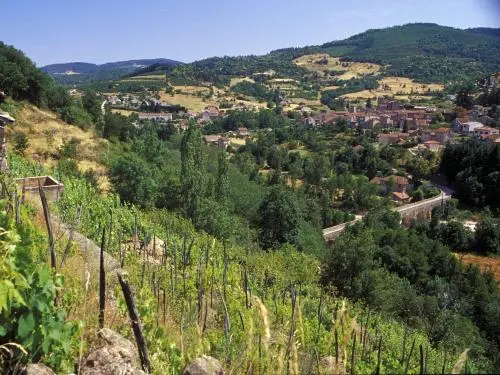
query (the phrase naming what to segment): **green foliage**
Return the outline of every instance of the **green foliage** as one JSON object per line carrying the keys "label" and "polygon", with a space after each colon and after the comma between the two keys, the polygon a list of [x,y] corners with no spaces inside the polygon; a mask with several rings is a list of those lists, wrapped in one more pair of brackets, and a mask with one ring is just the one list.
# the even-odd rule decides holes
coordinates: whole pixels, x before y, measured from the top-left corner
{"label": "green foliage", "polygon": [[497,192],[497,188],[500,181],[500,145],[496,144],[490,144],[476,140],[470,140],[459,144],[447,145],[442,158],[440,169],[448,178],[448,179],[456,184],[456,194],[460,201],[472,206],[481,208],[487,206],[496,211],[500,209],[500,198]]}
{"label": "green foliage", "polygon": [[191,219],[195,222],[199,219],[200,202],[206,193],[207,184],[205,169],[205,157],[201,133],[198,128],[194,123],[190,123],[189,127],[186,133],[183,137],[181,147],[181,160],[182,162],[180,180],[181,184],[181,193],[182,201],[187,217]]}
{"label": "green foliage", "polygon": [[[416,228],[409,231],[399,225],[399,218],[396,213],[382,212],[369,212],[362,222],[354,225],[338,238],[331,247],[322,278],[324,283],[330,285],[343,295],[356,300],[361,300],[378,310],[400,318],[412,326],[425,330],[434,344],[443,343],[458,351],[465,347],[471,347],[476,358],[482,358],[485,366],[497,366],[499,359],[496,353],[499,343],[496,333],[496,318],[484,314],[497,306],[500,296],[492,275],[482,275],[477,267],[464,266],[450,253],[449,249],[437,241],[429,238],[426,233]],[[470,238],[461,225],[453,224],[440,231],[443,240],[461,248]],[[479,298],[482,302],[476,306]]]}
{"label": "green foliage", "polygon": [[263,101],[271,101],[274,97],[273,91],[268,90],[266,86],[260,84],[244,81],[236,84],[231,87],[231,91],[237,94],[242,94],[256,98]]}
{"label": "green foliage", "polygon": [[390,65],[385,72],[390,75],[403,76],[416,79],[422,82],[444,82],[462,79],[470,76],[478,78],[486,73],[498,71],[500,62],[500,49],[497,38],[493,36],[477,34],[469,30],[463,30],[440,26],[435,24],[416,23],[375,30],[369,30],[351,37],[345,40],[326,43],[321,46],[322,51],[330,51],[334,54],[340,48],[344,49],[343,56],[346,60],[362,61]]}
{"label": "green foliage", "polygon": [[15,100],[27,100],[36,105],[41,105],[45,103],[46,99],[46,88],[50,80],[46,75],[36,68],[35,64],[25,56],[23,52],[5,44],[0,41],[0,87]]}
{"label": "green foliage", "polygon": [[21,155],[24,155],[24,153],[29,146],[29,142],[28,138],[25,133],[17,131],[13,133],[12,137],[14,145],[13,146],[15,151]]}
{"label": "green foliage", "polygon": [[118,158],[112,162],[109,174],[112,183],[116,191],[125,202],[136,204],[143,206],[150,206],[154,204],[157,193],[157,186],[153,178],[150,168],[146,162],[134,154],[130,154]]}
{"label": "green foliage", "polygon": [[280,186],[276,186],[271,189],[269,193],[263,201],[259,209],[259,215],[260,219],[259,228],[259,237],[262,247],[266,249],[275,248],[286,243],[294,244],[297,240],[299,226],[301,214],[296,204],[296,202],[291,192]]}
{"label": "green foliage", "polygon": [[30,223],[27,216],[22,217],[25,224],[16,226],[6,211],[6,201],[0,201],[0,337],[0,346],[12,343],[19,344],[26,351],[25,355],[14,348],[10,355],[4,356],[5,352],[0,355],[0,364],[3,369],[15,366],[19,362],[32,362],[43,361],[57,370],[62,366],[65,361],[69,362],[70,345],[75,326],[66,321],[66,311],[55,306],[56,295],[63,282],[60,275],[54,274],[47,266],[41,249],[44,244],[43,238]]}

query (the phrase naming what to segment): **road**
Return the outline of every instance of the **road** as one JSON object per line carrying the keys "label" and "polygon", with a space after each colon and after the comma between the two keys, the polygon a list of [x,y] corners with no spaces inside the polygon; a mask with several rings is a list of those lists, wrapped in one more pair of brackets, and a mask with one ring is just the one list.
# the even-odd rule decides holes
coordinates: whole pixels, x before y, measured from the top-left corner
{"label": "road", "polygon": [[[420,208],[427,207],[435,207],[442,203],[442,202],[450,200],[452,196],[441,189],[441,195],[413,203],[393,208],[393,210],[403,215],[407,214],[412,211]],[[333,239],[345,230],[346,226],[353,224],[358,221],[362,220],[363,215],[356,215],[355,220],[327,228],[323,229],[323,236],[326,240]]]}

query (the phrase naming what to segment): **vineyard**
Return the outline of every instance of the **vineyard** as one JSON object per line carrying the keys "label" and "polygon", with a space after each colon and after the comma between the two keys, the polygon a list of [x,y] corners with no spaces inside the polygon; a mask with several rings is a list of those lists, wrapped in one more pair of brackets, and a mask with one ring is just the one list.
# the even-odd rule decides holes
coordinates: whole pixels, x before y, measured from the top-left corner
{"label": "vineyard", "polygon": [[[121,275],[131,285],[154,374],[178,374],[192,358],[207,354],[220,360],[227,374],[372,373],[439,373],[480,371],[482,365],[466,359],[468,353],[451,353],[441,347],[433,347],[424,334],[356,303],[335,297],[335,290],[327,291],[319,287],[320,263],[313,257],[287,246],[272,252],[256,251],[229,244],[195,230],[191,223],[166,210],[140,210],[133,206],[122,204],[116,195],[101,195],[83,179],[61,177],[66,187],[64,197],[51,207],[55,264],[49,272],[48,247],[53,242],[47,239],[44,219],[38,208],[39,202],[21,202],[5,177],[2,205],[2,257],[10,240],[10,256],[26,255],[25,239],[17,243],[11,239],[16,231],[23,239],[27,232],[38,234],[29,249],[32,260],[45,274],[45,281],[53,280],[54,286],[46,299],[55,316],[68,317],[59,342],[66,350],[48,350],[49,344],[39,344],[43,352],[33,357],[30,350],[39,351],[35,342],[30,342],[26,352],[15,350],[24,359],[41,359],[63,372],[68,371],[73,363],[81,361],[82,355],[91,345],[99,326],[111,328],[128,337],[133,338],[125,300],[116,275]],[[13,176],[21,177],[40,173],[39,166],[17,156],[11,156],[10,161]],[[92,252],[88,242],[77,239],[79,233],[100,245],[102,262],[99,267],[99,251]],[[25,331],[26,323],[22,316],[7,329]],[[9,316],[17,307],[0,303],[0,314]]]}

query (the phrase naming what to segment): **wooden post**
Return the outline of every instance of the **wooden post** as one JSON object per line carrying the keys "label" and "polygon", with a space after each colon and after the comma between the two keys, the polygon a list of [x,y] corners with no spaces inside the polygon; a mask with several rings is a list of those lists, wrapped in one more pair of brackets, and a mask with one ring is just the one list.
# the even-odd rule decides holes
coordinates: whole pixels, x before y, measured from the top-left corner
{"label": "wooden post", "polygon": [[379,340],[378,353],[377,358],[377,362],[376,375],[379,375],[380,373],[381,355],[381,349],[382,341],[382,337],[380,337]]}
{"label": "wooden post", "polygon": [[351,363],[350,374],[353,375],[355,374],[355,357],[356,339],[356,333],[354,330],[353,334],[354,338],[353,337],[353,342],[351,358]]}
{"label": "wooden post", "polygon": [[104,328],[105,299],[105,289],[106,287],[105,282],[104,257],[105,235],[105,226],[103,228],[100,251],[100,259],[99,282],[99,319],[98,324],[99,322],[99,328]]}
{"label": "wooden post", "polygon": [[419,345],[420,353],[420,368],[419,373],[420,375],[424,374],[424,353],[422,344]]}
{"label": "wooden post", "polygon": [[415,343],[415,338],[413,338],[412,343],[408,357],[407,362],[404,373],[407,374],[409,368],[410,362],[412,355]]}
{"label": "wooden post", "polygon": [[142,331],[142,328],[139,316],[137,311],[132,293],[127,281],[119,272],[118,275],[118,279],[121,286],[128,310],[128,311],[137,345],[142,368],[147,374],[152,372],[151,364],[147,347]]}
{"label": "wooden post", "polygon": [[44,216],[47,228],[49,240],[49,249],[51,262],[51,266],[55,271],[56,267],[56,259],[54,245],[54,240],[49,210],[47,200],[44,192],[39,181],[38,183],[39,192],[43,209]]}

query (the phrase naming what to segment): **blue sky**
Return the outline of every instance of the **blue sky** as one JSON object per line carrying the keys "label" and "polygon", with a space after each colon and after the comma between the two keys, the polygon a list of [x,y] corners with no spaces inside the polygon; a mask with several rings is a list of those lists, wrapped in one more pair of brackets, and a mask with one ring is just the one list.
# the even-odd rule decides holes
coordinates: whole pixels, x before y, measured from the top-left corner
{"label": "blue sky", "polygon": [[500,27],[500,0],[256,0],[252,1],[226,0],[85,0],[0,0],[0,12],[2,16],[0,40],[21,49],[40,66],[60,62],[81,61],[99,63],[129,59],[163,57],[188,62],[207,57],[229,55],[262,54],[278,48],[316,44],[347,37],[370,28],[377,28],[413,22],[430,22],[462,28],[481,26],[490,27]]}

